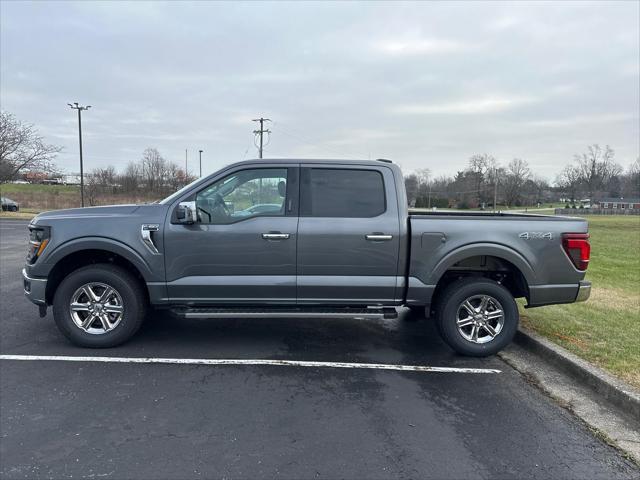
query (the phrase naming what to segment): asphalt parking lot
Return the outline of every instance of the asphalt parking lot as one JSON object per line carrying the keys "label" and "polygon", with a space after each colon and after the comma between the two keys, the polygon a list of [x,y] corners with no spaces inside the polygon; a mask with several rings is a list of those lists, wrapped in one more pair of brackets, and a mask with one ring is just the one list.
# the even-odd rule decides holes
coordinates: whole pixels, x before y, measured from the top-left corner
{"label": "asphalt parking lot", "polygon": [[211,477],[238,478],[599,478],[639,478],[640,470],[498,358],[472,359],[457,356],[440,341],[430,321],[414,321],[406,311],[398,321],[344,320],[183,320],[161,312],[152,313],[134,340],[116,349],[95,351],[71,346],[56,329],[51,314],[39,319],[37,309],[23,297],[20,272],[26,250],[26,222],[0,220],[0,350],[3,355],[83,356],[192,359],[272,359],[464,367],[501,370],[491,374],[412,372],[306,366],[155,364],[0,360],[0,478],[188,478]]}

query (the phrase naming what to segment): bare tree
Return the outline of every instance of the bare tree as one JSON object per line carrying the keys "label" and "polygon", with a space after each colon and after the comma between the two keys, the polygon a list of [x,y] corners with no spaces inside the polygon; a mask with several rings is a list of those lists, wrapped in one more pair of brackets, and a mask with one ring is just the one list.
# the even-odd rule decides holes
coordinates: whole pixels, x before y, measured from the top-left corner
{"label": "bare tree", "polygon": [[515,157],[508,165],[505,174],[502,178],[504,198],[507,206],[519,205],[522,197],[522,189],[525,184],[531,177],[531,171],[527,161]]}
{"label": "bare tree", "polygon": [[597,143],[589,146],[587,152],[575,156],[577,167],[580,173],[580,178],[586,189],[591,202],[595,201],[594,195],[614,176],[620,174],[622,170],[620,166],[614,162],[614,152],[607,144],[603,150]]}
{"label": "bare tree", "polygon": [[623,196],[629,198],[629,197],[640,198],[640,158],[637,159],[630,165],[627,171],[622,180],[622,192]]}
{"label": "bare tree", "polygon": [[573,165],[567,165],[558,176],[556,180],[556,185],[565,191],[565,194],[569,196],[569,199],[574,203],[580,193],[581,183],[581,174],[579,169]]}
{"label": "bare tree", "polygon": [[431,170],[427,168],[424,168],[416,170],[415,174],[420,184],[427,184],[430,182],[431,176]]}
{"label": "bare tree", "polygon": [[484,154],[476,154],[470,157],[468,171],[474,176],[474,183],[478,205],[487,201],[487,185],[488,175],[491,175],[491,172],[497,168],[497,163],[494,157],[486,153]]}
{"label": "bare tree", "polygon": [[407,195],[408,206],[413,207],[416,201],[419,187],[419,182],[418,178],[416,174],[410,174],[405,177],[404,182]]}
{"label": "bare tree", "polygon": [[108,166],[104,168],[97,168],[92,171],[91,176],[95,178],[98,185],[105,187],[114,187],[116,183],[116,172],[114,166]]}
{"label": "bare tree", "polygon": [[166,179],[166,161],[157,149],[153,148],[147,148],[143,153],[141,164],[141,174],[147,190],[153,192],[158,192],[162,189],[164,180]]}
{"label": "bare tree", "polygon": [[183,169],[176,163],[171,161],[166,163],[167,180],[167,184],[171,191],[175,191],[194,180],[195,178],[185,173],[184,169]]}
{"label": "bare tree", "polygon": [[137,191],[139,187],[140,171],[139,165],[134,162],[129,162],[124,172],[119,176],[118,181],[122,188],[123,192],[129,193]]}
{"label": "bare tree", "polygon": [[36,169],[46,171],[50,170],[52,162],[62,147],[46,144],[43,138],[35,129],[33,125],[24,123],[18,120],[11,114],[7,112],[0,112],[0,181],[9,181],[15,179],[23,170]]}

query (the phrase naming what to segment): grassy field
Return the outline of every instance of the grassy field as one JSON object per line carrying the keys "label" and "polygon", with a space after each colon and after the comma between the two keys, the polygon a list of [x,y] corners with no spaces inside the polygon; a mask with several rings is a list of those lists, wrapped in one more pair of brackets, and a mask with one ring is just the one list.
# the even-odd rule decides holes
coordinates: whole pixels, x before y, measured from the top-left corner
{"label": "grassy field", "polygon": [[13,194],[30,194],[34,195],[50,193],[65,194],[79,194],[79,186],[69,185],[55,185],[33,184],[14,184],[8,183],[0,185],[0,190],[3,196],[10,196]]}
{"label": "grassy field", "polygon": [[25,208],[26,209],[20,209],[20,212],[16,212],[0,211],[0,218],[21,219],[25,220],[29,220],[33,218],[37,214],[41,212],[36,209]]}
{"label": "grassy field", "polygon": [[11,199],[19,204],[21,210],[32,209],[41,211],[75,207],[80,205],[80,190],[78,186],[56,185],[24,184],[2,184],[0,187],[0,194]]}
{"label": "grassy field", "polygon": [[[80,186],[64,185],[16,184],[0,184],[0,195],[5,196],[17,202],[22,210],[44,211],[80,207]],[[90,198],[89,188],[85,185],[85,204],[89,207],[91,200],[96,205],[103,205],[137,203],[143,203],[160,199],[165,195],[140,193],[134,194],[123,194],[101,193]]]}
{"label": "grassy field", "polygon": [[598,365],[634,385],[640,388],[640,216],[588,216],[592,247],[591,260],[586,279],[593,283],[591,298],[585,303],[551,306],[521,311],[523,325],[549,338],[585,359]]}

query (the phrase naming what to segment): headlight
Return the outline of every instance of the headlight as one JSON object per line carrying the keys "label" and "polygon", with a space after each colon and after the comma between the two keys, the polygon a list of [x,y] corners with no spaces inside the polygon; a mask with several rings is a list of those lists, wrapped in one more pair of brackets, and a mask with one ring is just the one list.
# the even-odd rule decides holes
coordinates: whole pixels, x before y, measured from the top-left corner
{"label": "headlight", "polygon": [[50,238],[50,227],[44,226],[29,226],[30,236],[30,246],[26,261],[30,264],[33,264],[45,249],[49,242]]}

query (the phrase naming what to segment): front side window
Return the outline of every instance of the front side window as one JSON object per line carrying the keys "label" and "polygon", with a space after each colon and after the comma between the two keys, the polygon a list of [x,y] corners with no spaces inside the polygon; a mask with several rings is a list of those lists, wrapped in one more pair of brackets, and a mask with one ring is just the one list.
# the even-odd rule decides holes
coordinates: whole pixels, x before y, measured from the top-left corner
{"label": "front side window", "polygon": [[301,197],[301,216],[326,217],[368,218],[378,216],[385,212],[386,206],[384,184],[381,173],[376,170],[352,169],[310,168],[303,170]]}
{"label": "front side window", "polygon": [[196,205],[199,223],[207,224],[228,224],[258,216],[285,216],[285,201],[287,186],[287,168],[264,168],[256,169],[242,170],[229,175],[205,188],[196,195]]}

